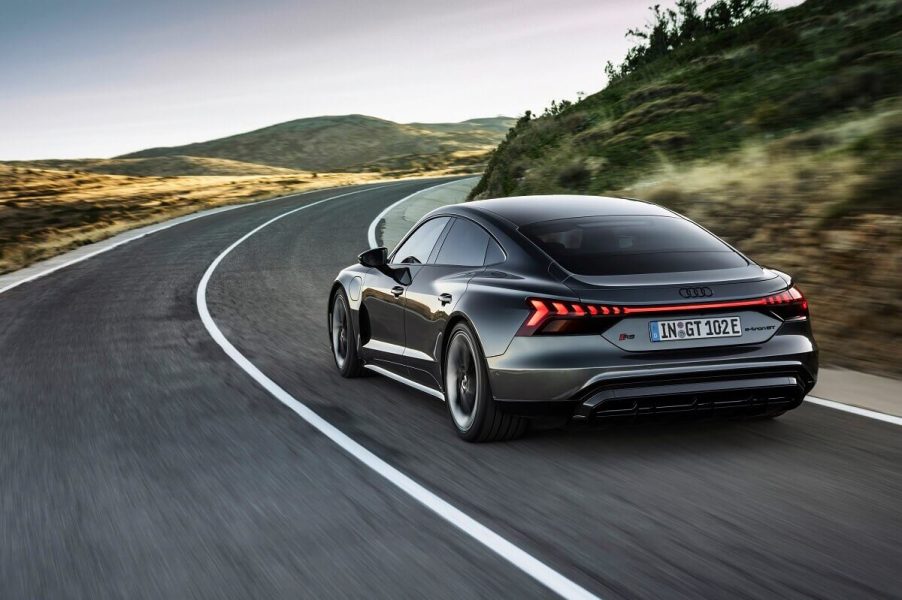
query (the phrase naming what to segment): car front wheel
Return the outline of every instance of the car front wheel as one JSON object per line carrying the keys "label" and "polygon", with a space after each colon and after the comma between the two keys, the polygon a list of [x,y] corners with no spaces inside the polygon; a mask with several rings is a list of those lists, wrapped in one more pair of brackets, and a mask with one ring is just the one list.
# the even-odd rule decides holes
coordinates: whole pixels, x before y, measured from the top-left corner
{"label": "car front wheel", "polygon": [[329,314],[329,329],[331,346],[335,363],[341,375],[346,378],[359,377],[363,371],[363,366],[357,354],[356,333],[354,329],[347,298],[343,290],[339,290],[333,296]]}

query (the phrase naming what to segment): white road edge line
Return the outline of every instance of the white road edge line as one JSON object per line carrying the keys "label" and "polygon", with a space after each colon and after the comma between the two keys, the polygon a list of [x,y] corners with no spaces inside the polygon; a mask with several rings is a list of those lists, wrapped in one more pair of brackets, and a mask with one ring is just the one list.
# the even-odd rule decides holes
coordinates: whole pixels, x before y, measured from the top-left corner
{"label": "white road edge line", "polygon": [[[302,196],[318,192],[326,192],[331,189],[327,187],[256,201],[207,209],[146,226],[146,230],[114,243],[103,246],[92,252],[48,268],[23,279],[14,282],[0,289],[0,294],[26,283],[33,281],[57,271],[107,252],[128,243],[187,222],[232,210],[269,203],[280,200]],[[370,187],[363,191],[386,187],[384,186]],[[99,240],[96,244],[104,244],[105,240]],[[3,276],[12,274],[8,273]]]}
{"label": "white road edge line", "polygon": [[370,248],[377,248],[376,232],[378,225],[392,209],[418,195],[434,189],[455,183],[467,178],[461,179],[456,179],[452,181],[443,183],[417,191],[401,199],[390,205],[380,212],[370,224],[368,231],[368,242]]}
{"label": "white road edge line", "polygon": [[232,345],[217,326],[209,311],[206,300],[207,285],[216,269],[225,257],[251,236],[284,217],[331,200],[375,189],[369,188],[320,200],[283,213],[253,229],[226,248],[207,268],[198,286],[196,300],[199,315],[209,334],[230,358],[269,393],[346,452],[380,475],[428,509],[477,541],[558,595],[569,600],[600,600],[599,598],[430,491],[359,444],[291,395],[263,373]]}
{"label": "white road edge line", "polygon": [[893,424],[902,426],[902,417],[892,415],[855,406],[824,399],[808,395],[805,399],[807,402],[837,410]]}

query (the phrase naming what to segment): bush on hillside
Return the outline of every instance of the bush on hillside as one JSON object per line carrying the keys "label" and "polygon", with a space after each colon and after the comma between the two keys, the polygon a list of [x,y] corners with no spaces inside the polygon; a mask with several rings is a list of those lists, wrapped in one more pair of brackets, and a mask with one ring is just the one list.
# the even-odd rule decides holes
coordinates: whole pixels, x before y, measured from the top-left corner
{"label": "bush on hillside", "polygon": [[902,163],[898,162],[883,166],[852,188],[849,197],[830,206],[825,215],[826,220],[848,217],[857,214],[874,213],[899,214],[902,210],[902,203],[899,198],[898,190],[902,175]]}
{"label": "bush on hillside", "polygon": [[[772,8],[768,0],[717,0],[701,13],[698,0],[677,0],[675,9],[662,9],[658,4],[650,8],[653,14],[652,23],[641,29],[629,29],[626,36],[638,40],[638,44],[629,49],[623,62],[618,67],[609,61],[605,67],[605,72],[611,82],[615,81],[633,72],[643,66],[651,63],[690,43],[710,34],[731,29],[750,18],[771,12]],[[774,34],[784,38],[787,32],[778,32]]]}
{"label": "bush on hillside", "polygon": [[675,83],[667,83],[642,87],[628,94],[625,100],[626,104],[632,106],[636,106],[658,99],[677,95],[687,91],[686,85]]}
{"label": "bush on hillside", "polygon": [[648,135],[644,138],[647,143],[654,148],[664,151],[676,151],[681,149],[688,145],[691,141],[691,137],[688,133],[681,131],[663,131]]}
{"label": "bush on hillside", "polygon": [[557,178],[558,183],[564,187],[579,190],[585,189],[589,183],[591,178],[591,173],[583,161],[574,161],[563,168],[560,172]]}
{"label": "bush on hillside", "polygon": [[628,112],[613,125],[613,132],[621,132],[662,118],[680,111],[690,111],[699,110],[715,102],[710,95],[699,92],[685,92],[648,102],[637,107]]}

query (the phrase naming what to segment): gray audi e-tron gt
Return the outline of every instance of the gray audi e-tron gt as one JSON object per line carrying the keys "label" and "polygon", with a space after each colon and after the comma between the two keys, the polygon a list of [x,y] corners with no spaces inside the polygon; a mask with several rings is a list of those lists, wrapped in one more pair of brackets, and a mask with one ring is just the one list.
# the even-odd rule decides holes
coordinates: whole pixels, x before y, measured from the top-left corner
{"label": "gray audi e-tron gt", "polygon": [[757,264],[697,224],[663,207],[632,199],[580,196],[531,196],[478,201],[436,209],[421,219],[390,255],[385,248],[370,249],[339,274],[330,293],[328,323],[335,363],[343,376],[353,377],[368,369],[445,400],[458,435],[469,441],[508,440],[523,433],[532,418],[554,415],[584,422],[682,414],[772,417],[798,406],[815,383],[818,366],[807,301],[788,275]]}

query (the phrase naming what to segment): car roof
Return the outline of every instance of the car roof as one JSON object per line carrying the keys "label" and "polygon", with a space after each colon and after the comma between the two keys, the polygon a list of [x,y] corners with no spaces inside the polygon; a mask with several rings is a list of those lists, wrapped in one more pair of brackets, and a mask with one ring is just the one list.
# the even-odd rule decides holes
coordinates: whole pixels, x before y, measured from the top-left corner
{"label": "car roof", "polygon": [[670,211],[657,205],[637,200],[624,198],[581,195],[535,195],[491,199],[469,202],[456,206],[465,210],[485,211],[496,214],[511,222],[517,227],[542,221],[589,216],[634,216],[643,215],[676,216]]}

